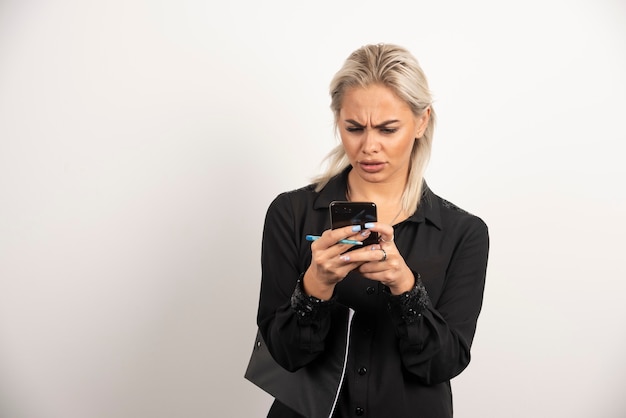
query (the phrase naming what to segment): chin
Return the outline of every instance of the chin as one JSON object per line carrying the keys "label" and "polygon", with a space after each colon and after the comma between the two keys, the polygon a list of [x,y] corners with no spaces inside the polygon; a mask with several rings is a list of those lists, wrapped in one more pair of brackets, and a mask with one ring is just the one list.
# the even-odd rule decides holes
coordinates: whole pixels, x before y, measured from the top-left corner
{"label": "chin", "polygon": [[387,176],[384,173],[380,172],[374,173],[370,173],[360,170],[359,171],[359,176],[364,180],[371,183],[377,183],[381,182],[385,180]]}

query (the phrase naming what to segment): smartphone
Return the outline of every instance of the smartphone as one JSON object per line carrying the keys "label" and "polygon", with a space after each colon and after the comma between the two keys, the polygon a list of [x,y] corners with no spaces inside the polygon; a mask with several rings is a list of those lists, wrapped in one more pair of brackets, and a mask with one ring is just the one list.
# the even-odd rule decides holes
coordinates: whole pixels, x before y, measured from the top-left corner
{"label": "smartphone", "polygon": [[[369,222],[377,222],[377,214],[375,202],[369,202],[332,201],[329,206],[330,212],[331,228],[334,229],[352,225],[359,225],[364,229],[364,225]],[[364,245],[371,245],[379,242],[379,233],[373,233],[363,241]]]}

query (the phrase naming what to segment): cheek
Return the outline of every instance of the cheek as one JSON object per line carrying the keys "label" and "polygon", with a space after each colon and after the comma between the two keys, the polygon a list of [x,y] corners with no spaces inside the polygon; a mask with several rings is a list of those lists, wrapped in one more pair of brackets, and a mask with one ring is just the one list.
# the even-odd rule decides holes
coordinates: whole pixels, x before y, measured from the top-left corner
{"label": "cheek", "polygon": [[341,142],[344,149],[349,158],[350,157],[356,153],[357,151],[358,153],[359,146],[358,141],[345,138],[341,137]]}
{"label": "cheek", "polygon": [[402,146],[397,147],[398,154],[402,154],[403,155],[407,158],[409,158],[416,143],[415,139],[413,136],[409,136],[403,141],[402,142]]}

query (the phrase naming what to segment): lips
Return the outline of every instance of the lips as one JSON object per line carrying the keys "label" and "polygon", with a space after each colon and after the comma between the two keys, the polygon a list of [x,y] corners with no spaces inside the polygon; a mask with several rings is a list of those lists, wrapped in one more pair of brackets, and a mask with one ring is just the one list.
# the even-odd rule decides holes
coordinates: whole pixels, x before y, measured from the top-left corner
{"label": "lips", "polygon": [[360,161],[359,164],[362,170],[369,173],[375,173],[380,171],[385,167],[385,163],[380,161]]}

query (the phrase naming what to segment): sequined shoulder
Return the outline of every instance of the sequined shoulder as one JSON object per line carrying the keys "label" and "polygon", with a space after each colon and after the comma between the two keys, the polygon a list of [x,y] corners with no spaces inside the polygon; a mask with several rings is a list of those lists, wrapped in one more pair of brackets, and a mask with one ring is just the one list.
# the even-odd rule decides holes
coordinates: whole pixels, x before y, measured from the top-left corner
{"label": "sequined shoulder", "polygon": [[442,205],[444,208],[453,210],[463,214],[467,214],[471,215],[470,213],[464,210],[447,200],[440,197]]}

